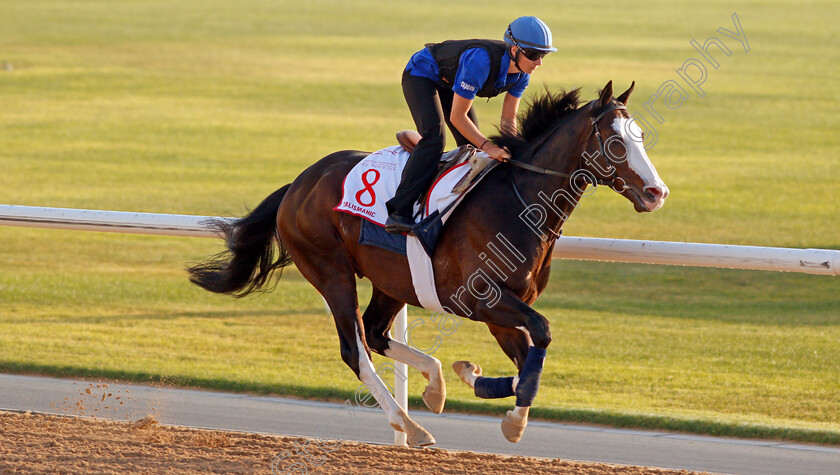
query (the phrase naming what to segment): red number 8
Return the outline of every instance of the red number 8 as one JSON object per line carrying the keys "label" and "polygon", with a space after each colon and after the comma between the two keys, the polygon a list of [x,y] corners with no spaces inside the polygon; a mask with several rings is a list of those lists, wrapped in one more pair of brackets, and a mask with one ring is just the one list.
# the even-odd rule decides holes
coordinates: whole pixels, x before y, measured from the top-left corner
{"label": "red number 8", "polygon": [[[361,205],[366,207],[370,207],[374,205],[376,201],[376,196],[372,186],[377,183],[380,177],[380,171],[373,169],[369,169],[362,173],[361,178],[362,181],[365,186],[355,194],[356,201]],[[366,193],[370,194],[370,202],[367,203],[362,200],[362,196]],[[368,181],[368,173],[372,173],[375,175],[372,181]]]}

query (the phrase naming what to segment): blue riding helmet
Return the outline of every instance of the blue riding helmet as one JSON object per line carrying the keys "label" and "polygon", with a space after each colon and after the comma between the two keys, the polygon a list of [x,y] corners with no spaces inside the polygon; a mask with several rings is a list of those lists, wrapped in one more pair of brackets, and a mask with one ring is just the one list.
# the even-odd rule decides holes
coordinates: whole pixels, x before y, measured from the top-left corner
{"label": "blue riding helmet", "polygon": [[533,16],[523,16],[510,23],[504,35],[504,42],[510,46],[517,46],[522,49],[534,49],[546,52],[554,52],[558,50],[552,46],[552,35],[548,26],[538,18]]}

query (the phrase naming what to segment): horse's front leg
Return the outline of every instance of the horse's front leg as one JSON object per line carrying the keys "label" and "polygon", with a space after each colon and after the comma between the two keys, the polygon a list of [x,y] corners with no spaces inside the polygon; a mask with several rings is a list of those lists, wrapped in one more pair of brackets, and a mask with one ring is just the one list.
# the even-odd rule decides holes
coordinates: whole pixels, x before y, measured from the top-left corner
{"label": "horse's front leg", "polygon": [[543,365],[546,355],[546,349],[532,346],[517,379],[513,383],[516,399],[515,409],[507,412],[502,422],[502,432],[509,441],[514,443],[519,441],[527,424],[529,409],[535,399],[539,386]]}
{"label": "horse's front leg", "polygon": [[472,387],[477,397],[488,399],[516,396],[516,406],[514,410],[508,411],[502,423],[502,432],[510,442],[519,442],[527,424],[529,409],[537,394],[547,347],[551,340],[548,320],[512,294],[490,307],[483,306],[479,320],[487,323],[503,350],[514,362],[519,370],[518,375],[512,377],[490,378],[481,376],[481,370],[477,365],[464,361],[455,362],[452,367],[465,383]]}

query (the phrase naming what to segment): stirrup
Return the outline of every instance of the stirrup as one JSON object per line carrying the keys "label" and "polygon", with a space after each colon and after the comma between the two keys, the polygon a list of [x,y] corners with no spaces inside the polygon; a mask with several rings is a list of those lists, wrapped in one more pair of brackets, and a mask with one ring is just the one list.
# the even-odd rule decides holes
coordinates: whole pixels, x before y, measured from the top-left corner
{"label": "stirrup", "polygon": [[386,219],[385,226],[385,230],[390,233],[404,233],[409,235],[413,235],[413,223],[409,221],[402,221],[405,219],[409,219],[401,216],[397,216],[392,214]]}

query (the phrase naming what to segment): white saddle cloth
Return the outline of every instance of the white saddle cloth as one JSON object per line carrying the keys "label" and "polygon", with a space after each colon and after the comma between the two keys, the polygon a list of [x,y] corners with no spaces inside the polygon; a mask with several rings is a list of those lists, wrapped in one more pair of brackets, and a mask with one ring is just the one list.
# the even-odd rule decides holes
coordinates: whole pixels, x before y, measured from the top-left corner
{"label": "white saddle cloth", "polygon": [[[343,185],[343,196],[341,202],[334,209],[359,216],[383,227],[389,213],[384,203],[394,196],[404,167],[411,154],[399,146],[392,146],[373,153],[362,160],[348,173]],[[430,258],[416,237],[407,235],[406,252],[415,292],[422,307],[436,311],[442,308],[437,294],[432,263]],[[465,193],[452,191],[470,171],[470,161],[464,158],[463,163],[455,165],[435,181],[427,198],[426,209],[422,218],[437,210],[442,210]],[[443,218],[444,222],[455,208],[454,205]]]}

